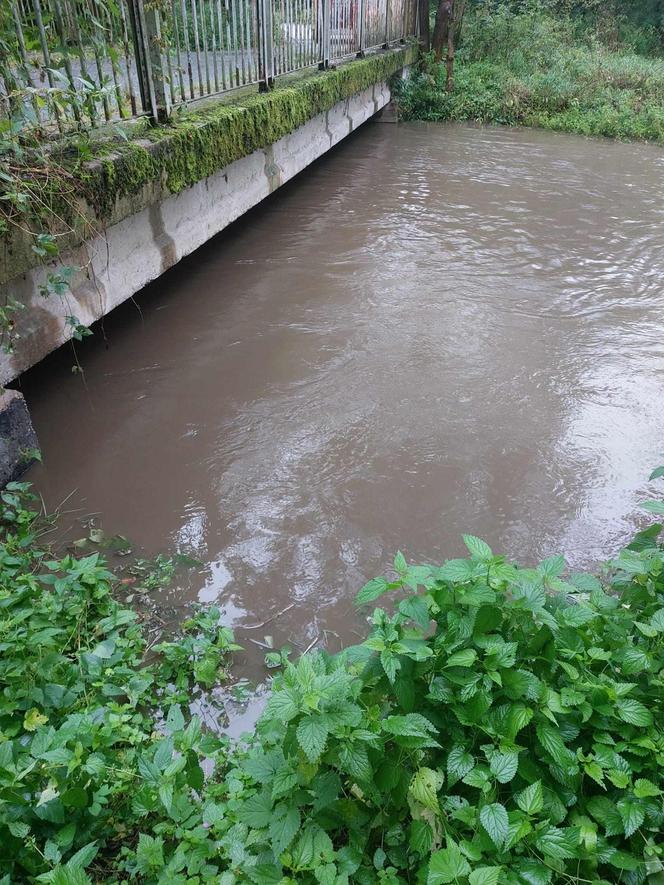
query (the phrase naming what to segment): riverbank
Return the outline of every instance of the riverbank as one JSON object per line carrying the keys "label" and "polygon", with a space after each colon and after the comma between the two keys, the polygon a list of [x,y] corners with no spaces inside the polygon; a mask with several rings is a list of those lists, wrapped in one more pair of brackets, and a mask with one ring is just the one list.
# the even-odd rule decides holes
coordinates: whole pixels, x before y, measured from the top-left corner
{"label": "riverbank", "polygon": [[[470,120],[486,123],[530,126],[585,135],[664,142],[664,59],[652,54],[654,46],[650,33],[633,28],[622,34],[611,31],[610,44],[606,32],[563,17],[555,18],[543,12],[514,13],[504,8],[493,10],[483,9],[467,14],[455,66],[455,87],[452,93],[445,92],[445,66],[426,61],[420,71],[400,86],[398,100],[402,117],[407,120]],[[648,57],[635,50],[647,50],[651,53]]]}
{"label": "riverbank", "polygon": [[[549,557],[533,570],[508,563],[479,538],[465,535],[467,558],[448,560],[441,566],[411,566],[398,552],[391,577],[375,578],[361,589],[355,604],[372,607],[388,593],[397,598],[395,614],[375,609],[369,639],[337,656],[306,653],[277,676],[255,736],[236,746],[201,727],[196,698],[226,679],[234,641],[214,607],[187,621],[182,636],[152,647],[137,614],[114,598],[122,587],[99,555],[53,557],[43,533],[54,526],[34,512],[27,487],[14,484],[2,493],[0,507],[0,825],[2,882],[80,885],[134,881],[167,885],[255,883],[259,885],[360,885],[546,883],[569,881],[640,881],[639,871],[664,872],[658,835],[664,822],[661,799],[664,708],[660,688],[664,659],[664,549],[656,543],[661,524],[640,533],[599,578],[586,574],[566,574],[563,556]],[[651,512],[664,513],[664,502],[650,502]]]}

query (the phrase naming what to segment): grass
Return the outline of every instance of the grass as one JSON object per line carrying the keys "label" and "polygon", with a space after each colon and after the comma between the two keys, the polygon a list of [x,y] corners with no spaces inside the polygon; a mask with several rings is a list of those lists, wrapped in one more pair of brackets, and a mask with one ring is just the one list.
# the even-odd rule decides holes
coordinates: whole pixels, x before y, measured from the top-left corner
{"label": "grass", "polygon": [[445,68],[427,59],[416,74],[397,88],[402,118],[435,121],[449,120],[532,126],[587,135],[664,142],[664,58],[640,55],[634,49],[653,45],[633,29],[626,39],[616,39],[616,34],[581,27],[570,18],[557,19],[543,12],[515,13],[503,8],[491,11],[475,11],[466,19],[455,70],[455,89],[451,94],[445,91]]}

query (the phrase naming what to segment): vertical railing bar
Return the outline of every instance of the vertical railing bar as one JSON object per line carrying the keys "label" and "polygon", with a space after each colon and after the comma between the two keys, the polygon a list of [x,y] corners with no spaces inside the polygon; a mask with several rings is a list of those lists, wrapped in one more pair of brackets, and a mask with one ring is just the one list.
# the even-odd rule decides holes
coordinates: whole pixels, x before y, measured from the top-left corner
{"label": "vertical railing bar", "polygon": [[216,94],[220,92],[218,65],[217,50],[217,31],[215,23],[215,15],[216,7],[210,6],[210,24],[212,48],[213,68],[215,90]]}
{"label": "vertical railing bar", "polygon": [[212,91],[211,86],[209,56],[208,48],[207,29],[206,0],[201,0],[200,4],[201,18],[201,32],[203,47],[204,62],[206,77],[207,95],[211,94]]}
{"label": "vertical railing bar", "polygon": [[147,91],[147,96],[151,118],[156,123],[159,119],[159,112],[156,95],[152,66],[151,48],[147,28],[143,0],[134,0],[136,17],[135,23],[138,36],[137,43],[137,64],[141,63],[141,76],[144,80],[144,84]]}
{"label": "vertical railing bar", "polygon": [[[75,10],[74,14],[71,18],[71,24],[74,32],[74,36],[81,68],[81,73],[82,77],[89,81],[93,80],[88,71],[87,64],[81,31],[80,30],[78,17]],[[88,115],[93,126],[96,125],[97,115],[97,111],[96,102],[89,96],[86,102],[88,109]]]}
{"label": "vertical railing bar", "polygon": [[189,26],[186,0],[180,0],[180,4],[182,17],[182,22],[184,46],[187,62],[187,69],[189,85],[190,99],[192,101],[195,97],[193,69],[191,54],[191,49],[189,37]]}
{"label": "vertical railing bar", "polygon": [[125,58],[127,81],[130,99],[130,103],[133,115],[137,116],[137,104],[132,79],[131,56],[129,46],[129,37],[124,0],[120,0],[119,4],[122,26],[122,35]]}
{"label": "vertical railing bar", "polygon": [[[39,35],[39,39],[48,81],[50,89],[54,91],[54,83],[51,68],[51,63],[47,40],[42,17],[41,6],[39,0],[32,0],[34,14]],[[60,112],[56,101],[54,109],[58,127],[62,133],[62,121]]]}
{"label": "vertical railing bar", "polygon": [[384,37],[383,48],[387,49],[389,44],[389,33],[390,11],[390,0],[385,0],[386,4],[385,25],[385,30]]}
{"label": "vertical railing bar", "polygon": [[203,82],[200,53],[200,46],[198,24],[198,19],[197,4],[196,0],[190,0],[190,7],[192,14],[193,31],[194,41],[194,49],[196,57],[196,63],[198,78],[198,91],[199,97],[203,95]]}
{"label": "vertical railing bar", "polygon": [[186,98],[183,72],[181,51],[180,30],[178,19],[178,10],[175,0],[173,0],[171,8],[172,10],[173,25],[176,43],[176,55],[179,85],[180,89],[180,101],[184,102]]}
{"label": "vertical railing bar", "polygon": [[222,88],[225,92],[227,89],[227,85],[225,59],[224,44],[224,35],[223,20],[221,4],[221,0],[216,0],[217,21],[219,45],[219,52],[221,68],[221,78]]}
{"label": "vertical railing bar", "polygon": [[66,74],[72,93],[72,103],[74,116],[77,123],[81,123],[81,117],[79,109],[77,92],[75,84],[71,62],[67,48],[67,42],[62,15],[60,0],[53,0],[53,6],[56,32],[60,40],[62,48],[62,56]]}
{"label": "vertical railing bar", "polygon": [[[12,0],[11,8],[15,26],[21,62],[22,73],[26,82],[26,87],[32,90],[34,86],[30,73],[30,66],[22,26],[19,9],[14,1]],[[31,103],[38,123],[41,123],[41,114],[38,101],[34,93],[32,93]]]}
{"label": "vertical railing bar", "polygon": [[236,5],[238,8],[240,50],[242,62],[242,74],[243,84],[247,84],[248,80],[248,63],[245,36],[245,18],[243,14],[242,5],[243,0],[237,0]]}
{"label": "vertical railing bar", "polygon": [[125,119],[127,116],[125,103],[122,89],[120,84],[121,76],[115,51],[114,40],[115,33],[113,25],[114,23],[113,15],[110,8],[105,8],[108,24],[109,41],[108,52],[113,78],[115,97],[118,112],[121,119]]}
{"label": "vertical railing bar", "polygon": [[102,93],[102,104],[105,120],[108,122],[111,118],[110,108],[107,95],[104,84],[103,68],[99,54],[99,46],[96,33],[97,29],[92,7],[85,4],[83,5],[84,15],[87,10],[89,20],[92,26],[90,30],[92,47],[98,79],[98,86]]}

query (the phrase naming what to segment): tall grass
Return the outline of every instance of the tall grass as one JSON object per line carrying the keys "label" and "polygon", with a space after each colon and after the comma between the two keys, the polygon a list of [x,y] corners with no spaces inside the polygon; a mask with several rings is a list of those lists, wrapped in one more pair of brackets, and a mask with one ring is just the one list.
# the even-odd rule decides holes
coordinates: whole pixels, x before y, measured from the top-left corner
{"label": "tall grass", "polygon": [[654,45],[647,31],[623,25],[622,33],[608,21],[589,29],[570,17],[556,17],[545,11],[535,9],[519,12],[505,8],[474,10],[466,20],[455,71],[455,89],[450,95],[444,91],[445,68],[426,59],[422,69],[398,87],[398,100],[405,119],[444,120],[468,120],[515,125],[537,126],[557,130],[627,139],[646,139],[664,142],[664,58],[639,54],[634,49]]}

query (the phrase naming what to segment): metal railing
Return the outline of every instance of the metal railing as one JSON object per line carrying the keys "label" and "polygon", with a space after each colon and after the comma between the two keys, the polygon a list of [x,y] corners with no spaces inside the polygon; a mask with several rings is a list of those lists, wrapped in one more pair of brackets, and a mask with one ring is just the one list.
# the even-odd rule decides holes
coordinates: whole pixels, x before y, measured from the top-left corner
{"label": "metal railing", "polygon": [[147,115],[155,121],[167,118],[177,106],[252,84],[268,90],[276,77],[317,65],[324,69],[331,63],[401,41],[416,34],[417,0],[0,0],[0,120],[20,117],[23,124],[64,132]]}

